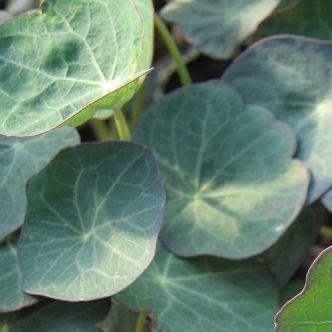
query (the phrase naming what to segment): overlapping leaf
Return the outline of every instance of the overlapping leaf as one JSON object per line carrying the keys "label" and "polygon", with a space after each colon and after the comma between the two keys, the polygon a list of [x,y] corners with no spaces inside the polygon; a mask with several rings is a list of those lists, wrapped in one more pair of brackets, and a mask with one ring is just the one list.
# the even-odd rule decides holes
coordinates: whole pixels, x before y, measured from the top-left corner
{"label": "overlapping leaf", "polygon": [[275,276],[277,281],[280,286],[284,286],[289,280],[304,261],[308,254],[310,249],[314,244],[317,238],[320,226],[323,224],[325,211],[320,205],[317,205],[303,210],[297,219],[275,245],[263,254],[263,257],[266,263]]}
{"label": "overlapping leaf", "polygon": [[172,0],[162,11],[162,15],[167,21],[178,24],[187,38],[204,53],[216,58],[228,58],[235,52],[237,48],[249,35],[255,31],[259,23],[271,13],[279,4],[280,0],[200,0],[186,1],[188,0]]}
{"label": "overlapping leaf", "polygon": [[332,39],[332,2],[329,0],[302,0],[290,10],[282,12],[269,18],[259,29],[258,37],[265,37],[277,34],[289,34],[300,35],[314,38],[330,40]]}
{"label": "overlapping leaf", "polygon": [[233,258],[247,257],[261,252],[273,244],[295,219],[305,200],[308,183],[308,173],[301,163],[291,159],[295,149],[295,138],[287,127],[275,121],[269,112],[261,108],[245,106],[239,96],[226,85],[207,83],[181,89],[165,97],[144,114],[134,136],[137,141],[145,143],[153,149],[159,161],[167,192],[167,204],[165,222],[162,233],[162,239],[172,251],[180,255],[189,256],[208,254]]}
{"label": "overlapping leaf", "polygon": [[273,331],[273,319],[274,313],[278,306],[278,299],[277,288],[272,277],[264,266],[260,265],[255,260],[241,261],[229,261],[212,258],[180,259],[159,246],[156,258],[149,268],[136,282],[123,292],[117,295],[118,299],[128,305],[134,310],[151,312],[158,328],[164,332],[176,332],[180,331],[193,332],[207,331],[212,332],[262,332]]}
{"label": "overlapping leaf", "polygon": [[110,300],[101,300],[103,301],[88,302],[75,304],[62,302],[57,302],[42,304],[16,313],[5,315],[0,315],[0,331],[3,332],[96,332],[100,331],[96,326],[98,322],[102,320],[106,315],[109,309],[110,304]]}
{"label": "overlapping leaf", "polygon": [[305,287],[301,293],[283,307],[276,317],[276,332],[328,332],[332,331],[332,305],[331,301],[332,293],[332,252],[331,247],[327,249],[318,257],[309,270]]}
{"label": "overlapping leaf", "polygon": [[121,290],[133,282],[149,265],[154,255],[157,238],[160,230],[164,205],[164,192],[159,177],[156,162],[148,149],[133,143],[118,142],[82,145],[64,150],[53,160],[51,164],[29,182],[28,189],[28,206],[25,224],[19,243],[19,264],[23,274],[23,289],[29,293],[43,295],[55,298],[73,301],[88,300],[109,296]]}
{"label": "overlapping leaf", "polygon": [[128,0],[124,1],[112,0],[46,0],[41,6],[41,13],[29,13],[18,17],[0,26],[0,133],[5,135],[28,136],[45,132],[64,123],[79,124],[92,117],[99,108],[119,108],[130,99],[139,86],[140,78],[150,66],[152,51],[152,0]]}
{"label": "overlapping leaf", "polygon": [[46,134],[30,138],[11,138],[0,135],[0,208],[1,212],[0,217],[0,240],[4,238],[23,224],[26,210],[26,200],[25,185],[28,180],[46,166],[53,157],[61,150],[66,147],[75,145],[79,143],[79,137],[75,129],[69,128],[61,128]]}
{"label": "overlapping leaf", "polygon": [[311,170],[313,177],[309,198],[309,202],[313,202],[328,190],[332,183],[332,142],[330,138],[331,134],[332,112],[332,43],[319,41],[300,37],[281,36],[264,40],[256,44],[243,54],[226,72],[223,79],[234,87],[243,97],[246,103],[264,106],[275,113],[277,118],[290,125],[297,135],[299,140],[299,147],[296,156],[303,161]]}
{"label": "overlapping leaf", "polygon": [[0,279],[0,312],[7,312],[14,311],[33,304],[38,300],[22,292],[22,279],[21,272],[19,269],[17,261],[17,253],[16,244],[12,243],[2,244],[0,247],[0,272],[1,270]]}

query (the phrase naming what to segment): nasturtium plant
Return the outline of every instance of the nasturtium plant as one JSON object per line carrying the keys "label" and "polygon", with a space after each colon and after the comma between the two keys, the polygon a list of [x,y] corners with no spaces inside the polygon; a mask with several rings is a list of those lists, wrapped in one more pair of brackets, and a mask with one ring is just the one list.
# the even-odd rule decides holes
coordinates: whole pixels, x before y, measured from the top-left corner
{"label": "nasturtium plant", "polygon": [[158,235],[161,225],[164,200],[164,192],[159,177],[157,166],[153,156],[145,147],[125,142],[107,142],[100,144],[86,144],[64,150],[39,174],[30,180],[28,187],[28,203],[26,220],[19,243],[19,262],[23,277],[23,288],[27,293],[71,301],[91,300],[112,295],[126,287],[144,271],[153,258]]}
{"label": "nasturtium plant", "polygon": [[242,258],[258,254],[272,245],[295,219],[306,197],[309,177],[307,171],[299,161],[291,160],[296,148],[295,138],[289,129],[275,120],[269,112],[259,107],[246,106],[239,95],[226,85],[221,85],[214,83],[206,83],[179,90],[162,99],[145,113],[135,133],[134,139],[151,147],[156,154],[167,191],[167,205],[162,238],[167,247],[181,256],[195,256],[205,254],[233,258]]}
{"label": "nasturtium plant", "polygon": [[72,1],[62,0],[50,0],[42,2],[40,11],[22,15],[0,26],[0,134],[11,136],[29,136],[43,133],[66,123],[79,124],[89,119],[100,108],[119,108],[130,99],[140,84],[140,80],[150,67],[152,52],[152,13],[150,0],[128,0],[124,1],[112,0],[79,0]]}
{"label": "nasturtium plant", "polygon": [[138,311],[146,311],[152,313],[158,329],[165,332],[176,332],[181,330],[191,332],[200,332],[204,330],[211,332],[246,331],[251,332],[272,331],[274,310],[278,307],[278,297],[276,284],[266,267],[254,260],[240,261],[228,261],[215,258],[204,257],[192,259],[182,259],[172,254],[160,245],[155,260],[146,272],[130,287],[116,296],[121,301],[132,309]]}
{"label": "nasturtium plant", "polygon": [[327,332],[332,331],[332,318],[331,310],[332,306],[331,302],[332,290],[332,277],[331,273],[332,269],[332,246],[321,253],[321,254],[312,265],[308,272],[306,283],[304,289],[299,295],[289,302],[281,309],[276,318],[276,332],[309,332],[318,331]]}
{"label": "nasturtium plant", "polygon": [[332,119],[332,62],[330,61],[332,52],[332,43],[308,39],[301,37],[281,36],[263,40],[254,45],[237,59],[226,72],[222,79],[236,89],[248,104],[263,106],[272,111],[279,120],[288,124],[298,136],[299,144],[296,156],[306,164],[311,171],[313,176],[308,201],[313,202],[323,195],[332,186],[332,142],[330,138],[330,123]]}
{"label": "nasturtium plant", "polygon": [[25,187],[28,180],[46,166],[55,155],[61,150],[66,147],[75,145],[79,143],[79,136],[75,129],[69,128],[60,128],[44,135],[28,138],[16,138],[0,136],[0,206],[1,210],[0,227],[0,239],[4,238],[23,224],[26,211],[26,198]]}
{"label": "nasturtium plant", "polygon": [[162,10],[162,15],[167,21],[178,24],[183,30],[184,35],[200,50],[204,53],[213,57],[222,59],[231,57],[241,43],[255,31],[257,27],[279,4],[280,0],[194,0],[190,1],[184,0],[171,0],[169,4]]}
{"label": "nasturtium plant", "polygon": [[332,9],[330,0],[0,0],[0,332],[274,332],[332,332],[330,296],[332,291],[331,268],[332,222]]}

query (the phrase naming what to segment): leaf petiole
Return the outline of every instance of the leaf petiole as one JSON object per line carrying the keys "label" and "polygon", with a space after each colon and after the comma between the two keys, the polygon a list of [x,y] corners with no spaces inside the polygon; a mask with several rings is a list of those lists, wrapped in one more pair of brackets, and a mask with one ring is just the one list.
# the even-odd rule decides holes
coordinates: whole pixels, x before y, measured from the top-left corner
{"label": "leaf petiole", "polygon": [[131,139],[131,135],[130,130],[127,123],[126,119],[122,111],[123,110],[118,109],[114,111],[114,119],[115,125],[117,129],[119,139],[123,141],[130,141]]}
{"label": "leaf petiole", "polygon": [[173,38],[166,25],[160,17],[159,15],[155,13],[154,18],[155,26],[163,40],[168,49],[171,56],[177,67],[178,74],[181,82],[183,86],[187,85],[191,85],[193,83],[188,69],[186,64]]}
{"label": "leaf petiole", "polygon": [[144,332],[145,330],[147,318],[147,314],[145,312],[141,312],[139,316],[136,323],[135,332]]}

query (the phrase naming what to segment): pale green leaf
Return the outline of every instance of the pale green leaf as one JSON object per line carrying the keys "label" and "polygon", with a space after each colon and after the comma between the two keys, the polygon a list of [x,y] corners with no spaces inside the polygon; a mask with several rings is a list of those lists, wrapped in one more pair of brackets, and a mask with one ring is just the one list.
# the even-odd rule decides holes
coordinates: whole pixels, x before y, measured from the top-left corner
{"label": "pale green leaf", "polygon": [[167,192],[167,204],[165,220],[162,233],[162,240],[171,250],[180,255],[189,256],[208,254],[231,258],[243,258],[260,253],[272,245],[286,230],[295,219],[305,201],[309,179],[307,171],[300,162],[291,159],[295,149],[295,138],[288,128],[273,119],[270,113],[261,108],[245,106],[239,96],[226,85],[206,83],[181,89],[165,97],[144,113],[134,137],[138,141],[148,145],[154,150],[160,165]]}
{"label": "pale green leaf", "polygon": [[27,216],[19,244],[19,265],[23,274],[23,288],[27,293],[72,301],[89,300],[109,296],[116,293],[129,285],[143,272],[153,259],[157,239],[161,226],[164,203],[164,192],[159,176],[156,162],[149,150],[142,146],[126,142],[89,143],[64,150],[41,172],[30,181],[27,189],[28,201]]}
{"label": "pale green leaf", "polygon": [[53,157],[61,150],[66,147],[75,145],[79,143],[79,137],[75,129],[69,128],[61,128],[39,136],[28,138],[13,138],[0,136],[0,208],[1,212],[0,217],[0,240],[4,238],[23,224],[26,210],[26,198],[25,187],[28,180],[46,166]]}
{"label": "pale green leaf", "polygon": [[110,302],[109,300],[101,300],[103,301],[85,302],[75,304],[62,302],[54,302],[42,304],[36,306],[16,313],[5,315],[0,315],[0,332],[96,332],[100,331],[95,325],[104,318],[109,310]]}
{"label": "pale green leaf", "polygon": [[273,332],[273,317],[279,303],[277,288],[272,277],[265,267],[259,264],[255,260],[241,261],[230,261],[205,257],[193,259],[180,259],[159,246],[156,258],[147,271],[131,286],[122,293],[117,294],[118,299],[128,305],[134,310],[151,312],[157,326],[162,332],[177,332],[181,331],[192,332],[269,332]]}
{"label": "pale green leaf", "polygon": [[1,270],[0,278],[0,312],[7,312],[14,311],[33,304],[38,300],[22,292],[22,279],[21,272],[19,269],[17,261],[17,251],[15,243],[9,243],[0,245],[0,272]]}
{"label": "pale green leaf", "polygon": [[173,0],[162,10],[161,14],[167,21],[178,24],[181,28],[185,37],[189,39],[199,50],[208,55],[213,57],[222,59],[231,57],[241,43],[255,31],[257,27],[279,4],[280,0],[190,0]]}
{"label": "pale green leaf", "polygon": [[308,202],[313,202],[329,189],[332,184],[332,146],[331,133],[332,111],[332,43],[319,41],[302,37],[279,36],[274,38],[265,39],[253,46],[238,58],[225,73],[223,80],[232,85],[243,97],[247,103],[263,106],[274,112],[278,119],[288,124],[297,134],[299,141],[299,146],[296,156],[308,166],[313,176]]}
{"label": "pale green leaf", "polygon": [[302,0],[299,4],[290,10],[282,12],[269,18],[262,26],[261,24],[257,37],[260,38],[278,34],[287,34],[300,35],[320,39],[332,40],[332,0]]}
{"label": "pale green leaf", "polygon": [[312,265],[308,272],[306,283],[303,291],[284,306],[280,311],[276,317],[276,332],[332,332],[332,305],[331,301],[332,295],[332,246],[320,254],[319,256]]}
{"label": "pale green leaf", "polygon": [[9,12],[2,10],[0,10],[0,24],[1,24],[12,18],[11,14]]}
{"label": "pale green leaf", "polygon": [[153,13],[151,0],[128,0],[124,1],[112,0],[48,0],[42,3],[41,13],[36,12],[24,14],[0,26],[0,133],[7,135],[28,136],[42,133],[66,123],[78,125],[88,120],[98,109],[109,108],[118,108],[128,101],[139,87],[141,81],[140,77],[145,75],[150,66],[152,54]]}
{"label": "pale green leaf", "polygon": [[320,227],[325,219],[325,210],[319,205],[311,207],[305,208],[283,236],[267,251],[263,255],[264,260],[274,274],[277,281],[280,286],[284,286],[289,280],[300,266],[308,255],[310,249],[315,243],[317,239]]}
{"label": "pale green leaf", "polygon": [[98,120],[105,120],[113,116],[114,110],[112,109],[102,109],[100,110],[99,110],[95,113],[94,118]]}

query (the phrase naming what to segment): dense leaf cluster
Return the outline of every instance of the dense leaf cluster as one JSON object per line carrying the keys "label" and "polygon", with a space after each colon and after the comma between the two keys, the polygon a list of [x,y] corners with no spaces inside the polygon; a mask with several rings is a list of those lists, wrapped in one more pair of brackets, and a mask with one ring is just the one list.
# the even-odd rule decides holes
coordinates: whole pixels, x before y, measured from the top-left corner
{"label": "dense leaf cluster", "polygon": [[[332,332],[331,298],[332,294],[331,270],[332,258],[331,247],[322,252],[310,268],[304,290],[284,306],[303,286],[302,268],[307,267],[313,246],[321,252],[331,239],[327,210],[332,211],[332,9],[330,0],[171,0],[166,3],[148,0],[49,0],[35,2],[12,0],[0,14],[0,332],[135,332],[268,332]],[[210,60],[226,69],[217,72],[214,80],[193,83],[187,65],[199,57]],[[172,84],[176,71],[182,87]],[[163,57],[162,42],[171,55]],[[162,7],[159,16],[154,7]],[[92,132],[95,142],[88,142]],[[169,30],[164,20],[174,29]]]}

